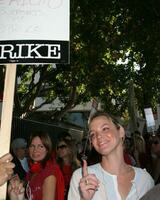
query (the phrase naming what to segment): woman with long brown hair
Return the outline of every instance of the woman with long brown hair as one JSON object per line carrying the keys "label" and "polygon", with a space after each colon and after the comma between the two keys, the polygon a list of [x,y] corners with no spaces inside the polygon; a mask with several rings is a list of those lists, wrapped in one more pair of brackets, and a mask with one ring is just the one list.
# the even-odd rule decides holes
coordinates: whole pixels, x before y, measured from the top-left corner
{"label": "woman with long brown hair", "polygon": [[[30,168],[29,173],[28,173],[26,178],[27,184],[26,190],[27,198],[29,200],[63,200],[64,198],[64,183],[63,176],[58,166],[54,160],[52,158],[52,144],[51,140],[49,136],[46,132],[39,131],[32,134],[31,134],[29,142],[29,152],[30,162],[29,164]],[[22,199],[22,192],[17,189],[17,185],[20,183],[16,180],[12,180],[10,184],[9,189],[9,196],[12,197],[17,195],[17,199],[15,198],[11,198],[11,200],[17,200]],[[20,185],[21,190],[22,186]]]}

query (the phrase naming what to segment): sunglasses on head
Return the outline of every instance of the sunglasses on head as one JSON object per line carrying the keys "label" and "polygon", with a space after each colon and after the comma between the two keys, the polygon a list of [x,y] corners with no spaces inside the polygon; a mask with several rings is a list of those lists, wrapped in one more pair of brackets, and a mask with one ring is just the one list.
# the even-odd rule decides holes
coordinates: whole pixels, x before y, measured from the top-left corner
{"label": "sunglasses on head", "polygon": [[64,145],[57,146],[57,150],[60,149],[67,148],[67,145],[63,144]]}

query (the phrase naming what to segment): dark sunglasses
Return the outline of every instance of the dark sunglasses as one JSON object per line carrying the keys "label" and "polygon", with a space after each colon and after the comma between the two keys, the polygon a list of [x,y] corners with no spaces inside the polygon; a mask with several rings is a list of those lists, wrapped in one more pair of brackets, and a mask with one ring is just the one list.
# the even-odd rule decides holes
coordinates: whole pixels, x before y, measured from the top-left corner
{"label": "dark sunglasses", "polygon": [[67,148],[67,145],[59,145],[61,146],[57,146],[57,150],[60,149]]}
{"label": "dark sunglasses", "polygon": [[153,141],[152,140],[152,144],[157,145],[159,144],[159,141],[157,140]]}

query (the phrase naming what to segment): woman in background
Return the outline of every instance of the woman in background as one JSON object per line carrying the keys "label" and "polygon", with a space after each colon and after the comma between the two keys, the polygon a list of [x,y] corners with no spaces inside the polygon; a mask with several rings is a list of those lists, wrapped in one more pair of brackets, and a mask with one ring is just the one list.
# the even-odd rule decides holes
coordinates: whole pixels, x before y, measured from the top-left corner
{"label": "woman in background", "polygon": [[152,174],[155,181],[155,185],[156,184],[160,183],[160,133],[158,133],[152,137],[151,145],[152,159],[153,166],[152,170]]}
{"label": "woman in background", "polygon": [[[52,143],[50,138],[48,134],[44,132],[35,132],[37,133],[33,133],[30,137],[29,144],[29,152],[30,162],[29,164],[30,168],[29,172],[26,177],[27,183],[26,191],[27,197],[28,200],[63,200],[64,198],[64,180],[59,168],[56,163],[52,158]],[[19,180],[12,180],[9,186],[9,195],[11,200],[14,200],[25,199],[23,195],[23,199],[22,199],[22,195],[24,191],[17,190],[17,185],[21,183],[17,181]],[[22,190],[22,188],[21,184],[19,188],[21,188]]]}
{"label": "woman in background", "polygon": [[61,138],[58,143],[57,146],[57,163],[58,163],[60,167],[64,178],[65,186],[65,199],[67,199],[68,192],[70,181],[72,174],[75,170],[81,166],[80,163],[80,162],[77,158],[77,152],[74,141],[69,139],[69,140],[65,138]]}

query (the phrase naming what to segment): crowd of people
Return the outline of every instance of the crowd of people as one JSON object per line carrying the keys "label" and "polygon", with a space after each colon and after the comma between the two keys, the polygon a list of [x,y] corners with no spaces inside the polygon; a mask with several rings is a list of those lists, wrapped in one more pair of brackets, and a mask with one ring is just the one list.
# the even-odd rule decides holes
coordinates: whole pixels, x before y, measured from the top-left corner
{"label": "crowd of people", "polygon": [[160,131],[155,134],[156,135],[144,137],[138,132],[134,133],[134,138],[126,138],[123,126],[111,116],[104,112],[98,112],[91,117],[88,128],[89,134],[85,140],[85,149],[88,153],[88,157],[84,157],[85,153],[83,148],[78,149],[79,145],[75,143],[70,134],[64,134],[59,138],[54,148],[50,137],[48,133],[41,131],[31,133],[29,141],[26,142],[23,138],[17,138],[11,142],[11,154],[9,153],[0,158],[0,186],[8,181],[7,199],[12,200],[62,200],[114,200],[158,200],[160,192]]}

